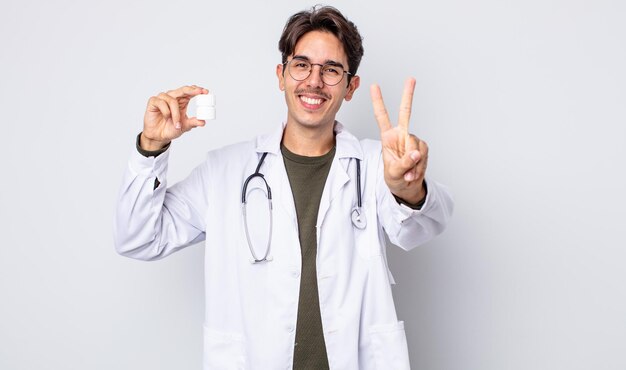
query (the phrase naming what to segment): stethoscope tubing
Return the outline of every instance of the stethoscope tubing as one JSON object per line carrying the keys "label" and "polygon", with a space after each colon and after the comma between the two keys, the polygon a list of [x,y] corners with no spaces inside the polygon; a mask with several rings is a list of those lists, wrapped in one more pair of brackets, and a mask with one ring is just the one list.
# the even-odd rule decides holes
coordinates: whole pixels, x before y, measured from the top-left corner
{"label": "stethoscope tubing", "polygon": [[[242,208],[244,223],[244,228],[247,241],[253,259],[252,263],[258,263],[267,261],[271,250],[271,244],[273,228],[273,222],[272,199],[271,189],[264,176],[260,171],[260,169],[268,153],[264,152],[261,158],[254,173],[245,180],[242,190]],[[247,217],[247,206],[246,195],[249,182],[256,177],[260,178],[264,183],[266,187],[270,219],[268,243],[267,244],[265,254],[260,260],[255,253],[249,233]]]}
{"label": "stethoscope tubing", "polygon": [[[267,181],[262,173],[260,173],[260,169],[268,153],[264,152],[258,163],[255,172],[246,178],[243,185],[241,198],[242,204],[242,211],[244,222],[244,228],[247,241],[250,252],[253,258],[250,262],[255,263],[267,262],[271,260],[270,253],[273,228],[273,221],[272,198],[271,189]],[[249,233],[247,217],[247,204],[246,195],[249,182],[253,179],[259,177],[264,183],[266,188],[270,218],[270,231],[265,253],[263,257],[259,259],[255,253]],[[361,175],[361,163],[360,159],[356,159],[356,182],[357,204],[353,209],[351,213],[352,222],[355,227],[359,229],[364,229],[366,225],[365,216],[362,212]]]}

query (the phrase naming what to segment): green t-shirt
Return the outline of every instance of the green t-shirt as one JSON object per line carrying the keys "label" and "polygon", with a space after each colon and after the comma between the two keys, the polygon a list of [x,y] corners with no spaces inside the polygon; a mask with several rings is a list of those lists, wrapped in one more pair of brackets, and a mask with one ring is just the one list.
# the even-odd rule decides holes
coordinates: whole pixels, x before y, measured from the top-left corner
{"label": "green t-shirt", "polygon": [[302,263],[296,331],[296,341],[294,351],[293,369],[328,369],[329,367],[322,326],[318,292],[316,266],[317,243],[316,232],[316,225],[320,202],[325,183],[336,151],[334,147],[328,153],[318,157],[306,157],[292,153],[285,147],[281,145],[281,150],[294,199],[297,216]]}

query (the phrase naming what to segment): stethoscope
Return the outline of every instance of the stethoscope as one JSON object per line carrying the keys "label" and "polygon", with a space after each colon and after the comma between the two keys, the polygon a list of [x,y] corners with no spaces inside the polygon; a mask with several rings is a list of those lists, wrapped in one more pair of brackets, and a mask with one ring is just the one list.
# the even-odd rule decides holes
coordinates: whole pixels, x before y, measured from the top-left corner
{"label": "stethoscope", "polygon": [[[255,263],[267,262],[273,260],[270,256],[272,234],[273,228],[273,220],[272,213],[273,213],[271,189],[264,175],[259,171],[268,153],[264,152],[259,161],[254,173],[247,177],[243,184],[242,193],[242,212],[244,223],[244,228],[247,241],[252,258],[250,262]],[[260,178],[263,182],[265,186],[270,218],[269,227],[270,228],[267,246],[266,245],[265,253],[262,258],[258,257],[253,247],[248,228],[247,213],[247,204],[246,195],[249,182],[255,178]],[[360,166],[360,160],[356,159],[356,183],[357,205],[351,210],[351,219],[354,226],[359,229],[364,229],[366,226],[366,219],[362,209],[361,179]]]}

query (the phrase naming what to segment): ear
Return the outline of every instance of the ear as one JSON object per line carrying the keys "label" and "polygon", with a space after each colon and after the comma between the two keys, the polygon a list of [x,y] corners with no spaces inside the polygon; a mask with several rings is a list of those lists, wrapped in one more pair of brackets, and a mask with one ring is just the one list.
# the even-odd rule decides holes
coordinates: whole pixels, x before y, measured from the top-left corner
{"label": "ear", "polygon": [[352,77],[348,86],[346,94],[344,98],[347,102],[351,100],[354,93],[358,88],[360,85],[360,76],[356,75]]}
{"label": "ear", "polygon": [[278,78],[279,84],[279,88],[282,92],[283,91],[285,90],[284,79],[283,69],[284,65],[282,64],[278,64],[276,68],[276,74]]}

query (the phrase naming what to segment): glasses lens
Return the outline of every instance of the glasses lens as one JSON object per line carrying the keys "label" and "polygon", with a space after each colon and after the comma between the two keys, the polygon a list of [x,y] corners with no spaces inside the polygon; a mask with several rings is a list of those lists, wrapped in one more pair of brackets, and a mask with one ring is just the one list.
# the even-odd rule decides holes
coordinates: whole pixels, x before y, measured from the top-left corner
{"label": "glasses lens", "polygon": [[311,64],[305,60],[299,59],[292,59],[289,63],[289,72],[292,77],[296,80],[301,81],[306,79],[310,75],[311,69]]}
{"label": "glasses lens", "polygon": [[338,84],[342,80],[344,72],[343,68],[339,66],[335,65],[324,65],[322,68],[322,78],[325,84],[332,86]]}

